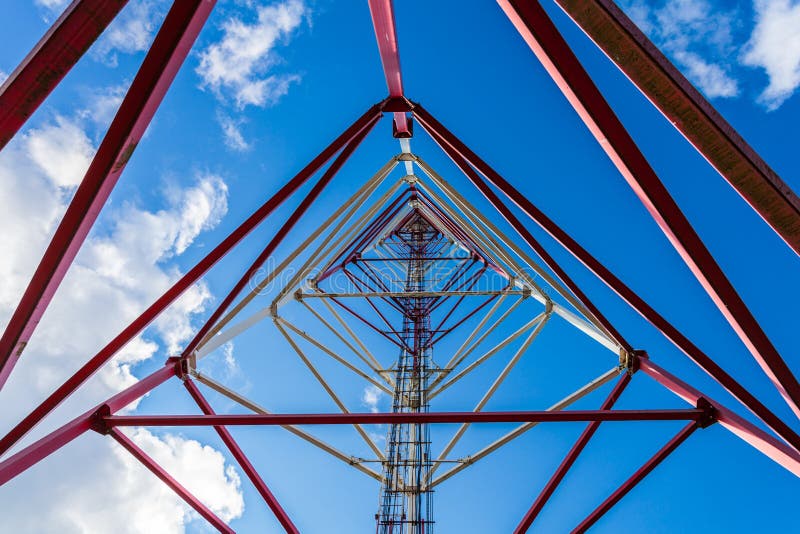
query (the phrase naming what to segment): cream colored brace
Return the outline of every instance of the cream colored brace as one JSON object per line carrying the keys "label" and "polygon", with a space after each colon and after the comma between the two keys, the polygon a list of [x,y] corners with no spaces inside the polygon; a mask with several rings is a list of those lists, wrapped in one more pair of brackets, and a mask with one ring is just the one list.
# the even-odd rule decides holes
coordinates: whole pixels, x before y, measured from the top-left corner
{"label": "cream colored brace", "polygon": [[453,201],[457,200],[466,215],[476,219],[489,231],[495,235],[499,240],[511,250],[530,268],[545,279],[554,289],[566,299],[601,331],[611,338],[611,336],[599,322],[572,293],[565,288],[547,272],[539,267],[528,255],[492,223],[480,214],[457,190],[422,161],[417,158],[417,163],[426,173],[431,172],[429,176],[440,189]]}
{"label": "cream colored brace", "polygon": [[[298,285],[300,281],[307,276],[337,249],[343,241],[361,230],[369,221],[376,211],[382,207],[388,198],[392,195],[401,187],[403,180],[399,180],[386,192],[349,228],[332,243],[328,245],[338,233],[331,233],[304,265],[299,269],[297,273],[273,302],[274,305],[279,306],[287,299],[287,293]],[[319,268],[319,272],[323,272],[328,269],[336,257],[331,257],[325,265]],[[324,245],[328,249],[323,250]]]}
{"label": "cream colored brace", "polygon": [[[517,363],[521,357],[525,354],[532,343],[540,333],[550,316],[549,314],[543,318],[518,349],[475,407],[472,411],[477,412],[481,411]],[[430,480],[433,474],[440,466],[452,449],[459,441],[470,425],[470,423],[463,423],[455,433],[432,466],[428,473],[426,482]]]}
{"label": "cream colored brace", "polygon": [[[444,473],[437,478],[430,484],[429,488],[433,488],[479,460],[500,448],[539,424],[538,422],[532,422],[523,424],[476,453],[463,459],[459,465]],[[557,411],[562,410],[609,382],[619,375],[620,371],[618,367],[614,367],[605,373],[555,404],[548,408],[547,411]]]}
{"label": "cream colored brace", "polygon": [[355,194],[351,197],[341,206],[313,233],[278,266],[266,279],[262,281],[217,323],[209,332],[198,345],[198,349],[208,343],[210,339],[218,333],[256,296],[270,283],[304,250],[312,243],[352,205],[351,211],[340,222],[341,226],[357,211],[360,206],[380,184],[388,173],[382,174],[386,167],[391,166],[389,173],[397,164],[397,159],[393,158],[371,178],[364,183]]}
{"label": "cream colored brace", "polygon": [[[371,195],[385,177],[380,177],[385,168],[373,177],[374,183],[364,185],[360,191],[346,203],[319,229],[306,239],[302,245],[288,256],[268,277],[263,280],[240,302],[211,330],[196,352],[198,358],[204,357],[217,348],[240,334],[272,314],[272,306],[265,307],[220,334],[220,330],[227,324],[269,284],[277,278],[298,255],[317,239],[321,232],[340,216],[342,211],[358,199],[363,198],[364,200]],[[361,206],[361,202],[357,202],[347,215],[342,219],[328,238],[323,242],[322,246],[336,234]]]}
{"label": "cream colored brace", "polygon": [[361,370],[356,367],[336,353],[282,317],[276,315],[275,320],[279,322],[310,343],[350,370],[376,387],[388,394],[392,396],[392,390],[388,389],[385,385],[381,384]]}
{"label": "cream colored brace", "polygon": [[428,400],[432,399],[450,387],[455,383],[503,349],[530,329],[537,328],[542,325],[550,315],[551,311],[545,311],[540,314],[507,337],[500,343],[482,355],[452,378],[443,384],[436,390],[429,393]]}
{"label": "cream colored brace", "polygon": [[461,354],[456,353],[446,365],[444,369],[448,372],[439,376],[430,384],[429,388],[432,389],[438,384],[470,355],[505,319],[524,301],[526,297],[522,297],[513,302],[509,308],[504,311],[480,337]]}
{"label": "cream colored brace", "polygon": [[526,265],[540,276],[563,297],[589,320],[589,323],[560,305],[554,303],[554,312],[561,317],[618,356],[621,347],[597,320],[578,300],[557,281],[539,266],[492,223],[483,217],[460,195],[423,162],[418,159],[417,162],[423,170],[454,203],[458,198],[458,203],[462,205],[465,215],[469,217],[468,210],[475,217],[507,247],[513,251]]}
{"label": "cream colored brace", "polygon": [[[282,428],[299,437],[358,470],[380,482],[384,481],[383,477],[378,473],[362,465],[361,462],[368,461],[354,456],[349,456],[309,433],[293,425],[281,425]],[[237,393],[209,377],[199,372],[194,368],[190,372],[197,380],[229,399],[257,414],[268,415],[272,413],[249,399]]]}
{"label": "cream colored brace", "polygon": [[383,378],[389,386],[393,388],[394,384],[389,375],[382,370],[379,362],[373,357],[371,353],[367,352],[365,356],[357,349],[335,328],[318,312],[309,305],[304,298],[300,303],[321,322],[333,335],[339,339],[363,362],[374,372]]}
{"label": "cream colored brace", "polygon": [[[277,328],[324,389],[339,408],[342,413],[350,413],[349,411],[327,382],[288,333],[282,328],[280,319],[276,319],[274,323]],[[385,460],[385,457],[382,452],[369,437],[359,424],[354,424],[353,426],[366,443],[380,459]]]}

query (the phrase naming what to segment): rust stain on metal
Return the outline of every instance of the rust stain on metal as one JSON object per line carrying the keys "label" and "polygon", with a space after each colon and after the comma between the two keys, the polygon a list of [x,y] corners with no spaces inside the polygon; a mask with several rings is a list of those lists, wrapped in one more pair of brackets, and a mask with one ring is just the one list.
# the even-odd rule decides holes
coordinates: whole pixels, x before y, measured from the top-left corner
{"label": "rust stain on metal", "polygon": [[123,169],[129,160],[136,148],[138,144],[137,142],[132,142],[127,145],[123,150],[112,168],[112,172],[117,172]]}
{"label": "rust stain on metal", "polygon": [[605,0],[555,0],[562,8],[710,163],[783,238],[800,255],[800,200],[787,184],[774,172],[686,79],[618,8]]}

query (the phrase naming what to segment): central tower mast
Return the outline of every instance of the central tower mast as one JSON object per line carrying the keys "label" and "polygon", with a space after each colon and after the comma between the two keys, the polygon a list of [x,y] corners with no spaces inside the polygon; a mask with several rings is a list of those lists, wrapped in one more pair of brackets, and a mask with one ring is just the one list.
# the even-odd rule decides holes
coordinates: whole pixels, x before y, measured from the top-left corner
{"label": "central tower mast", "polygon": [[[428,386],[431,370],[431,340],[430,309],[436,297],[423,295],[435,285],[431,267],[448,240],[415,210],[410,215],[407,221],[387,238],[405,265],[406,277],[404,291],[415,295],[398,299],[403,315],[402,337],[404,346],[400,350],[395,373],[395,385],[392,410],[396,413],[416,413],[429,411]],[[429,428],[427,424],[391,424],[387,436],[387,450],[376,531],[380,534],[428,534],[432,532],[432,492],[427,483],[431,464]]]}

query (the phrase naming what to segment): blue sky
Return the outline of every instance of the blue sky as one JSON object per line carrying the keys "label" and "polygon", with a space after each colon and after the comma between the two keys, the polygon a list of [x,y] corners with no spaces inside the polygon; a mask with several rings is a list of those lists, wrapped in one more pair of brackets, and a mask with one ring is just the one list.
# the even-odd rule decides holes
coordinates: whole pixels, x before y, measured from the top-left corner
{"label": "blue sky", "polygon": [[[385,97],[386,90],[366,2],[221,0],[155,117],[7,387],[0,394],[0,432],[10,427],[236,226],[370,105]],[[419,102],[797,430],[793,416],[495,3],[405,0],[395,5],[407,97]],[[7,321],[168,6],[157,0],[132,0],[118,20],[73,70],[0,157],[0,193],[2,201],[0,321]],[[800,189],[795,128],[800,115],[800,5],[790,0],[627,2],[621,5],[793,189]],[[797,258],[551,1],[543,4],[790,366],[800,373],[796,334]],[[797,479],[716,425],[696,434],[598,523],[595,532],[671,532],[790,531],[798,525],[791,513],[799,487]],[[99,436],[88,434],[0,490],[3,530],[38,532],[205,532],[208,528],[137,464]],[[377,506],[378,484],[278,429],[237,429],[233,432],[302,532],[369,532]],[[583,426],[542,426],[441,486],[435,497],[437,532],[505,532],[514,528]],[[290,201],[127,349],[39,429],[37,435],[155,369],[185,343],[294,206]],[[280,531],[273,517],[211,431],[190,429],[137,430],[136,440],[241,532]],[[603,426],[531,531],[562,532],[575,525],[677,430],[676,424],[616,424]],[[336,409],[272,331],[264,327],[237,340],[231,353],[209,356],[208,369],[276,411],[332,411]],[[486,409],[541,409],[615,364],[607,353],[556,325],[546,328],[531,358],[524,358]],[[635,347],[647,349],[655,361],[731,406],[733,400],[547,237],[533,231]],[[398,149],[388,117],[382,121],[276,256],[281,258]],[[52,0],[4,2],[0,19],[0,72],[11,72],[67,2]],[[617,406],[621,408],[682,407],[682,403],[644,376],[636,376]],[[479,205],[480,199],[419,128],[411,148]],[[148,413],[186,413],[194,409],[186,393],[169,383],[142,401],[136,409]],[[441,409],[468,409],[499,368],[500,361],[442,400]],[[353,411],[369,409],[363,385],[329,369]],[[473,428],[456,454],[468,454],[507,428]],[[366,454],[351,431],[313,429],[354,454]],[[606,386],[577,407],[595,408],[609,390]],[[233,409],[225,400],[208,393],[217,410]],[[446,427],[434,431],[434,439],[446,439]]]}

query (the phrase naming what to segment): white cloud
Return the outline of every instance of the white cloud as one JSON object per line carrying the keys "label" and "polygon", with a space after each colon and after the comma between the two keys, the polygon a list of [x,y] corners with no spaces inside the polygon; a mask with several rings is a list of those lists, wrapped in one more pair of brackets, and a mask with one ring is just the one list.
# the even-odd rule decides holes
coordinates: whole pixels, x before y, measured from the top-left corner
{"label": "white cloud", "polygon": [[244,152],[251,149],[251,145],[245,139],[240,128],[240,121],[236,121],[230,117],[222,114],[219,114],[218,120],[223,131],[223,135],[225,143],[229,148],[238,152]]}
{"label": "white cloud", "polygon": [[63,9],[67,7],[71,0],[34,0],[34,3],[50,12],[50,14],[59,14]]}
{"label": "white cloud", "polygon": [[764,69],[769,78],[769,83],[759,97],[759,102],[770,110],[776,109],[800,87],[800,2],[788,0],[755,0],[756,25],[741,57],[743,64]]}
{"label": "white cloud", "polygon": [[722,66],[707,61],[699,55],[693,52],[683,51],[676,51],[674,54],[675,59],[683,66],[689,79],[693,80],[696,85],[701,88],[706,95],[711,98],[720,97],[736,97],[739,93],[738,83],[730,76],[726,72]]}
{"label": "white cloud", "polygon": [[379,404],[381,399],[382,391],[377,387],[373,385],[368,385],[363,389],[361,400],[362,404],[366,407],[373,413],[379,412]]}
{"label": "white cloud", "polygon": [[[99,226],[85,243],[6,386],[0,392],[0,434],[4,434],[34,406],[151,303],[181,274],[170,260],[184,251],[201,233],[217,224],[227,210],[227,189],[221,177],[200,173],[192,186],[170,188],[164,208],[154,211],[129,203],[103,212]],[[85,435],[0,489],[4,532],[181,532],[197,517],[176,495],[111,441],[93,434]],[[0,245],[5,252],[0,258],[0,324],[7,322],[67,205],[71,193],[95,150],[78,121],[58,116],[51,122],[15,138],[0,155]],[[33,433],[35,437],[136,381],[133,371],[135,365],[151,358],[162,359],[193,333],[192,321],[212,298],[206,285],[193,286],[146,334],[135,337],[118,355]],[[238,475],[216,450],[177,435],[157,435],[137,429],[133,438],[224,519],[236,518],[244,511]]]}
{"label": "white cloud", "polygon": [[106,129],[112,120],[118,110],[127,91],[129,83],[116,86],[100,88],[89,91],[87,95],[88,107],[80,112],[80,116],[89,120],[100,129]]}
{"label": "white cloud", "polygon": [[24,136],[26,144],[26,149],[32,163],[39,167],[56,187],[71,187],[79,184],[88,168],[95,150],[87,135],[79,125],[73,121],[57,116],[54,123],[46,125],[38,130],[33,130]]}
{"label": "white cloud", "polygon": [[[116,534],[167,533],[185,532],[187,527],[196,525],[198,531],[208,530],[204,520],[125,450],[110,439],[92,434],[84,436],[59,453],[61,465],[49,471],[44,469],[27,472],[10,484],[8,490],[0,490],[3,500],[3,528],[5,532],[57,532],[61,534],[85,534],[97,532],[112,532]],[[229,521],[242,515],[244,511],[240,477],[219,452],[194,440],[171,434],[157,436],[144,429],[137,428],[127,433],[140,448],[223,520]],[[15,486],[18,480],[27,487]],[[74,466],[67,466],[66,462],[74,462]]]}
{"label": "white cloud", "polygon": [[153,39],[160,13],[152,0],[135,0],[130,2],[108,27],[94,46],[91,52],[95,58],[110,66],[115,67],[118,62],[118,53],[133,54],[147,50]]}
{"label": "white cloud", "polygon": [[218,97],[229,96],[239,109],[252,105],[261,107],[272,104],[288,92],[291,83],[298,81],[299,76],[291,74],[269,74],[270,70],[280,61],[274,50],[282,40],[286,40],[300,25],[307,10],[302,0],[287,0],[273,5],[257,7],[257,21],[250,23],[238,18],[227,19],[222,26],[223,34],[221,40],[209,46],[200,54],[200,63],[196,70],[202,79],[202,86],[211,88]]}
{"label": "white cloud", "polygon": [[687,77],[709,98],[734,97],[739,94],[739,85],[732,72],[729,60],[735,49],[733,33],[738,15],[732,11],[727,12],[713,6],[706,0],[669,0],[659,7],[642,0],[632,0],[623,4],[625,11],[636,23],[681,69]]}

